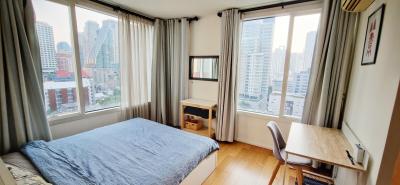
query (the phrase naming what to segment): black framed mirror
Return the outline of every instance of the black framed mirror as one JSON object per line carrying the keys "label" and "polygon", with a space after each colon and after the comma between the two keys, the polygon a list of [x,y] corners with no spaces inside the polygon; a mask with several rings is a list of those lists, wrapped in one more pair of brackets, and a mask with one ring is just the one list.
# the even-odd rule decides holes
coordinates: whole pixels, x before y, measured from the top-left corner
{"label": "black framed mirror", "polygon": [[218,66],[219,56],[190,56],[189,71],[189,79],[194,80],[217,81],[218,81]]}

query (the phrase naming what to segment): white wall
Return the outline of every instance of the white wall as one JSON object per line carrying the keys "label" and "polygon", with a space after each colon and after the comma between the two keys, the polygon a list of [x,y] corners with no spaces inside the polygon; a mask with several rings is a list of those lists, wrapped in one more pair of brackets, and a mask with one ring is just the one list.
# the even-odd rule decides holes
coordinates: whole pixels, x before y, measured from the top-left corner
{"label": "white wall", "polygon": [[[357,39],[349,90],[345,111],[344,120],[355,133],[370,154],[370,161],[366,178],[359,181],[363,185],[365,179],[368,184],[372,185],[376,183],[379,169],[381,162],[389,126],[400,76],[400,26],[399,22],[400,18],[400,0],[376,0],[361,16]],[[382,3],[386,3],[386,8],[381,36],[380,45],[377,58],[375,65],[360,66],[368,16],[379,7]],[[347,172],[347,177],[342,177],[339,172],[339,177],[341,184],[348,184],[354,180],[355,176],[350,178]]]}
{"label": "white wall", "polygon": [[[201,16],[199,20],[194,22],[191,22],[190,27],[191,35],[190,56],[215,55],[219,55],[220,49],[220,18],[215,14],[205,16]],[[218,91],[218,83],[213,81],[209,81],[189,80],[189,96],[192,98],[196,98],[217,101]]]}
{"label": "white wall", "polygon": [[115,123],[121,121],[121,113],[119,112],[107,112],[109,113],[101,114],[96,114],[96,116],[86,117],[88,118],[73,121],[55,124],[51,124],[50,128],[53,136],[53,139],[56,139],[76,134],[82,132],[90,130],[110,124]]}
{"label": "white wall", "polygon": [[235,133],[235,140],[246,143],[265,148],[269,149],[273,149],[273,142],[272,137],[269,130],[267,129],[266,124],[270,121],[276,121],[278,124],[286,140],[287,138],[291,124],[290,120],[279,119],[275,117],[268,116],[238,111],[237,115],[237,119]]}

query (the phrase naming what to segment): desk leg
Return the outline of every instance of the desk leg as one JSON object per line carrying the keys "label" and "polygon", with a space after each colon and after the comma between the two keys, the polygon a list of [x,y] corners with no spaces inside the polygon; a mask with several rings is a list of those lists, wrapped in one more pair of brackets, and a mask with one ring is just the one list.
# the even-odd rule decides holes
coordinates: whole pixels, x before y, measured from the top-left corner
{"label": "desk leg", "polygon": [[184,105],[181,104],[180,110],[181,108],[180,113],[181,111],[180,116],[180,121],[181,129],[185,128],[184,127],[184,116],[185,118],[184,111]]}
{"label": "desk leg", "polygon": [[284,169],[283,178],[283,182],[282,180],[283,183],[281,184],[285,185],[286,176],[287,166],[288,166],[287,163],[288,158],[288,154],[286,152],[285,161]]}
{"label": "desk leg", "polygon": [[208,134],[211,139],[212,137],[212,110],[214,109],[210,108],[209,109],[208,125]]}

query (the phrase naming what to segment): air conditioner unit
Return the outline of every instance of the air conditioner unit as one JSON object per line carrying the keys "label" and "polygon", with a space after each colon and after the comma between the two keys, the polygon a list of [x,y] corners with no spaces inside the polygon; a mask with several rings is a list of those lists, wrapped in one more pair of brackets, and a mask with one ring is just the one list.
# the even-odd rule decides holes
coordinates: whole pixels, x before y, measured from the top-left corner
{"label": "air conditioner unit", "polygon": [[341,2],[342,8],[344,11],[355,12],[361,12],[367,9],[371,4],[374,0],[342,0]]}

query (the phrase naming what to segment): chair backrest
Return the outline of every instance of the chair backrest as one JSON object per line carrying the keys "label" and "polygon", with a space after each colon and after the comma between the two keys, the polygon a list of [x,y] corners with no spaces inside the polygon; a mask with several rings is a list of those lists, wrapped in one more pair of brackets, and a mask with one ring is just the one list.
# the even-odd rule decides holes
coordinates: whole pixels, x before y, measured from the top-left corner
{"label": "chair backrest", "polygon": [[267,126],[270,131],[273,138],[274,145],[273,152],[274,155],[278,160],[283,161],[284,161],[281,150],[282,151],[286,147],[286,143],[278,126],[276,122],[272,121],[271,121],[267,123]]}

